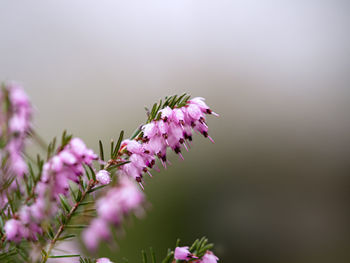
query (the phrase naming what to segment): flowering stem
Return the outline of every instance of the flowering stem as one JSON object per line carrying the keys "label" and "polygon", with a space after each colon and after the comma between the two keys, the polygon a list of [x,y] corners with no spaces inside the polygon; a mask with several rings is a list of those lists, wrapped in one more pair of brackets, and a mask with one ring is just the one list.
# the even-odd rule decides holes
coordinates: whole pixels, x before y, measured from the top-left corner
{"label": "flowering stem", "polygon": [[67,215],[66,218],[67,218],[66,223],[62,224],[57,231],[48,248],[41,262],[41,263],[45,263],[49,257],[51,252],[60,236],[63,232],[65,228],[68,224],[73,215],[79,206],[84,200],[87,194],[92,188],[96,183],[95,181],[91,180],[83,193],[82,191],[82,196],[80,200],[76,202],[74,206],[72,207],[70,211]]}
{"label": "flowering stem", "polygon": [[[65,223],[60,226],[50,244],[47,251],[45,251],[45,255],[44,255],[42,260],[41,263],[45,263],[48,259],[50,256],[50,254],[60,236],[63,232],[65,228],[68,224],[73,215],[78,208],[79,206],[84,200],[86,196],[89,192],[96,184],[97,182],[93,180],[90,180],[88,185],[84,191],[82,193],[81,199],[75,203],[75,204],[71,209],[67,215],[66,217],[67,219]],[[106,164],[104,168],[104,169],[108,169],[112,164],[112,160],[109,160]]]}

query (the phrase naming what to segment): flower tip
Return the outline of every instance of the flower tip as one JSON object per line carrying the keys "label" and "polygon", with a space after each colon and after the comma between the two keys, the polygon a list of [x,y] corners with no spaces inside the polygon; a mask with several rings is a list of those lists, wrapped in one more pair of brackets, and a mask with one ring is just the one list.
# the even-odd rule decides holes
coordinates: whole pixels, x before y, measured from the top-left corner
{"label": "flower tip", "polygon": [[160,171],[159,167],[156,165],[155,166],[154,164],[153,169],[159,173]]}
{"label": "flower tip", "polygon": [[149,173],[151,172],[147,170],[148,175],[152,178],[153,177],[151,173]]}
{"label": "flower tip", "polygon": [[209,136],[208,137],[208,138],[214,145],[215,141]]}
{"label": "flower tip", "polygon": [[186,144],[187,143],[182,144],[184,145],[184,147],[188,153],[188,148]]}
{"label": "flower tip", "polygon": [[160,162],[161,160],[162,166],[165,168],[163,169],[167,169],[166,161],[165,163],[161,158]]}
{"label": "flower tip", "polygon": [[220,117],[220,115],[212,111],[211,114],[217,117]]}

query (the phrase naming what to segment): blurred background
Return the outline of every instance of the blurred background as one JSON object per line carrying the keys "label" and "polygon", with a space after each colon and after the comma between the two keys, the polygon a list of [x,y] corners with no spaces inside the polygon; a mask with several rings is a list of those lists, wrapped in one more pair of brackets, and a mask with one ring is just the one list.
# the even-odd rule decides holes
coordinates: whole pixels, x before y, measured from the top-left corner
{"label": "blurred background", "polygon": [[129,134],[145,120],[144,106],[150,106],[163,96],[187,92],[195,96],[203,96],[221,118],[209,117],[210,135],[217,141],[214,145],[200,136],[196,136],[194,146],[185,156],[185,162],[179,161],[177,156],[171,155],[172,166],[146,182],[146,192],[151,206],[144,219],[134,219],[127,223],[117,246],[105,245],[97,254],[108,256],[118,262],[124,257],[133,262],[141,262],[140,249],[153,246],[160,259],[169,247],[174,247],[176,238],[181,238],[183,244],[188,244],[198,237],[205,235],[216,245],[215,252],[223,262],[262,263],[350,262],[349,168],[350,140],[350,71],[349,2],[332,0],[286,1],[233,0],[229,1],[190,0],[110,1],[104,0],[52,1],[42,0],[34,1],[0,0],[0,80],[19,80],[28,92],[36,108],[35,125],[40,134],[47,140],[60,135],[63,129],[67,129],[97,151],[99,138],[107,143],[123,129]]}

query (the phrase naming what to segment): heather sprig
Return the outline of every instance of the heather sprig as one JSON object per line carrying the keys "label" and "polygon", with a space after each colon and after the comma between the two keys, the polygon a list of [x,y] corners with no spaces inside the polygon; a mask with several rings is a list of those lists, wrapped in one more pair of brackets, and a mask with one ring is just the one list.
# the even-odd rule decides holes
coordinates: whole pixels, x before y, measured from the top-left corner
{"label": "heather sprig", "polygon": [[[160,171],[157,159],[165,169],[170,163],[167,157],[167,149],[170,149],[182,158],[181,150],[190,148],[194,130],[213,141],[208,134],[208,127],[206,123],[206,115],[217,115],[206,104],[203,98],[191,98],[187,94],[170,96],[153,105],[151,110],[147,109],[147,120],[126,140],[122,130],[116,142],[111,141],[109,159],[103,143],[99,141],[99,156],[89,149],[81,139],[63,132],[60,142],[55,138],[47,145],[32,128],[32,108],[27,96],[18,84],[3,84],[0,94],[0,208],[0,262],[47,262],[50,258],[61,259],[65,263],[69,258],[82,263],[106,263],[111,262],[108,258],[93,259],[85,258],[78,254],[65,254],[54,252],[57,243],[76,238],[82,228],[82,239],[87,248],[92,251],[98,247],[100,241],[110,241],[113,237],[114,228],[119,228],[130,214],[139,215],[144,214],[145,195],[143,191],[143,175],[147,174],[152,178],[151,169]],[[168,253],[162,263],[171,262],[180,260],[209,263],[216,258],[209,250],[212,246],[207,244],[206,238],[194,243],[191,248],[179,247]],[[25,147],[29,139],[38,144],[45,150],[45,158],[38,155],[34,158],[26,154]],[[155,263],[155,256],[151,249],[151,261]],[[143,252],[143,260],[147,263],[147,256]]]}
{"label": "heather sprig", "polygon": [[[189,262],[198,263],[217,263],[218,259],[211,250],[214,246],[213,244],[209,243],[207,237],[202,237],[201,239],[197,239],[193,242],[191,246],[180,247],[180,239],[177,239],[176,244],[174,249],[168,249],[166,254],[161,260],[157,260],[157,258],[153,248],[150,246],[149,251],[143,250],[141,252],[142,263],[181,263]],[[101,258],[97,259],[80,257],[80,263],[113,263],[110,259],[106,258]]]}

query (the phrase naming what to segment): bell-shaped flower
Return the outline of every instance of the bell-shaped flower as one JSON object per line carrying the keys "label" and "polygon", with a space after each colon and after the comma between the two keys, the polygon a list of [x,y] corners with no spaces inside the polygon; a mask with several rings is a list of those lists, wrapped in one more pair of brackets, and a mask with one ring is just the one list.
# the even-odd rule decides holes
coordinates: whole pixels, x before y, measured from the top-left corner
{"label": "bell-shaped flower", "polygon": [[213,252],[209,251],[208,250],[202,258],[201,258],[200,262],[203,263],[217,263],[219,259],[219,258],[214,255]]}
{"label": "bell-shaped flower", "polygon": [[187,246],[183,246],[185,247],[177,247],[175,248],[174,257],[177,260],[186,260],[186,261],[190,259],[196,258],[198,257],[193,256],[193,255],[188,249],[190,248]]}
{"label": "bell-shaped flower", "polygon": [[110,173],[108,171],[104,170],[100,170],[96,175],[96,179],[100,184],[105,185],[110,183],[111,181]]}
{"label": "bell-shaped flower", "polygon": [[4,226],[4,230],[6,235],[7,240],[17,242],[21,241],[22,237],[22,231],[23,233],[22,227],[23,227],[21,222],[19,220],[13,219],[11,219],[7,221]]}

